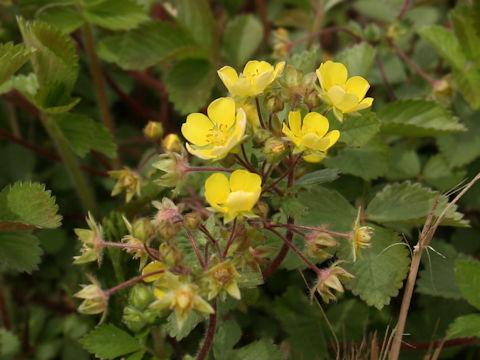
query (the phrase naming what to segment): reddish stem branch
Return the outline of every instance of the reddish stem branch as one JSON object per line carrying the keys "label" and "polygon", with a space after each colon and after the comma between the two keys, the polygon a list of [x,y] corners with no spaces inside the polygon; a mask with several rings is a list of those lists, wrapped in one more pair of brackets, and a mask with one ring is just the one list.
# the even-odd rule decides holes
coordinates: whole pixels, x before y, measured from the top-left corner
{"label": "reddish stem branch", "polygon": [[193,235],[188,228],[184,227],[185,231],[186,231],[189,238],[192,246],[200,264],[203,267],[201,268],[206,268],[206,265],[203,259],[195,239],[193,236]]}
{"label": "reddish stem branch", "polygon": [[260,124],[262,128],[265,128],[265,123],[264,125],[263,117],[261,111],[260,103],[259,102],[258,97],[259,96],[255,97],[256,108],[259,119]]}
{"label": "reddish stem branch", "polygon": [[235,239],[235,235],[237,224],[237,218],[235,218],[231,231],[229,239],[223,253],[223,257],[226,257],[228,253],[228,251],[232,244]]}
{"label": "reddish stem branch", "polygon": [[404,0],[402,6],[402,7],[398,15],[397,16],[397,20],[401,20],[404,16],[408,8],[408,6],[410,1],[408,0]]}
{"label": "reddish stem branch", "polygon": [[207,330],[203,344],[197,357],[197,360],[202,360],[206,359],[212,345],[216,330],[217,314],[217,308],[216,301],[213,305],[213,307],[215,312],[209,316],[209,322]]}
{"label": "reddish stem branch", "polygon": [[153,272],[138,276],[131,279],[114,287],[110,289],[105,291],[104,294],[108,297],[117,291],[129,286],[146,278],[157,274],[163,273],[166,271],[164,270],[158,270]]}
{"label": "reddish stem branch", "polygon": [[321,228],[292,224],[284,224],[279,223],[275,224],[269,224],[269,226],[274,227],[290,228],[290,229],[294,228],[299,229],[309,230],[319,232],[326,233],[335,236],[342,237],[347,239],[351,239],[351,234],[332,231]]}
{"label": "reddish stem branch", "polygon": [[218,242],[213,236],[206,228],[203,224],[201,226],[200,224],[199,230],[203,232],[210,240],[214,245],[217,251],[217,253],[221,261],[223,261],[223,255],[219,244],[218,243]]}
{"label": "reddish stem branch", "polygon": [[[111,242],[102,242],[101,244],[102,246],[111,247],[115,247],[128,249],[145,250],[145,248],[144,246],[128,244]],[[148,248],[148,251],[158,256],[162,255],[161,254],[160,252],[154,249],[150,248]]]}
{"label": "reddish stem branch", "polygon": [[379,70],[383,81],[388,93],[391,100],[394,101],[397,99],[392,86],[389,81],[384,68],[383,63],[381,60],[380,56],[377,54],[375,58]]}

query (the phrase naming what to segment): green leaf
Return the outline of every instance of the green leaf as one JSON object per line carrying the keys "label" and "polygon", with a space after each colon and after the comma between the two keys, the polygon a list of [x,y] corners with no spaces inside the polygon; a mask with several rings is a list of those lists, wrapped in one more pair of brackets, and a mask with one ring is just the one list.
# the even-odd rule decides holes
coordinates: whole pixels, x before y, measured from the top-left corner
{"label": "green leaf", "polygon": [[339,177],[339,173],[338,169],[332,169],[325,169],[314,171],[303,176],[297,180],[295,184],[301,186],[305,186],[307,187],[313,185],[329,182],[331,182],[335,180]]}
{"label": "green leaf", "polygon": [[455,262],[459,255],[453,246],[441,240],[435,239],[431,245],[435,252],[427,248],[422,260],[424,267],[419,273],[419,277],[416,283],[417,284],[416,291],[423,294],[442,297],[452,299],[462,299],[461,294],[455,279]]}
{"label": "green leaf", "polygon": [[205,319],[195,311],[190,311],[185,321],[185,322],[181,328],[178,327],[178,323],[176,315],[172,312],[168,317],[166,326],[166,330],[168,331],[170,337],[174,337],[177,341],[181,340],[190,334],[190,333],[198,324]]}
{"label": "green leaf", "polygon": [[360,148],[347,148],[340,150],[336,156],[328,157],[324,160],[324,164],[328,167],[334,168],[338,168],[342,173],[355,175],[367,180],[371,180],[383,175],[384,175],[388,168],[389,160],[389,148],[381,140],[377,139],[376,141],[372,141]]}
{"label": "green leaf", "polygon": [[463,70],[454,70],[454,78],[456,86],[465,99],[469,104],[471,108],[476,110],[480,108],[480,87],[478,87],[478,83],[480,83],[480,65],[475,65],[471,63]]}
{"label": "green leaf", "polygon": [[449,327],[446,335],[447,339],[459,338],[480,337],[480,314],[471,314],[458,317]]}
{"label": "green leaf", "polygon": [[206,0],[198,0],[194,1],[188,0],[175,0],[177,12],[177,22],[190,34],[197,44],[204,48],[207,54],[211,54],[214,52],[215,26],[215,22],[211,11],[210,6]]}
{"label": "green leaf", "polygon": [[148,16],[144,7],[139,4],[134,0],[102,0],[87,2],[83,12],[83,16],[85,20],[101,27],[111,30],[127,30],[135,27],[142,22],[147,20]]}
{"label": "green leaf", "polygon": [[[448,203],[448,198],[438,192],[426,187],[422,187],[420,183],[412,183],[407,181],[402,183],[389,184],[379,191],[367,206],[365,214],[369,220],[381,223],[400,222],[422,225],[438,199],[438,204],[436,208],[435,215],[439,216]],[[455,204],[447,213],[441,225],[454,226],[464,226],[469,223],[465,220],[461,218],[464,216],[456,211],[457,207]]]}
{"label": "green leaf", "polygon": [[437,155],[430,157],[425,166],[423,173],[426,182],[429,184],[442,191],[446,191],[451,189],[461,183],[463,179],[465,179],[467,172],[465,169],[456,169],[454,170],[450,169],[445,159],[442,155],[438,154]]}
{"label": "green leaf", "polygon": [[47,23],[51,24],[60,29],[63,33],[68,34],[72,33],[79,28],[84,24],[84,20],[81,15],[74,7],[64,6],[48,6],[48,5],[38,11],[37,15],[37,19]]}
{"label": "green leaf", "polygon": [[38,183],[22,182],[16,182],[14,185],[5,187],[0,193],[0,231],[6,231],[23,230],[45,228],[55,228],[60,226],[61,222],[61,216],[57,215],[58,207],[55,203],[55,198],[51,196],[51,192],[46,190],[44,185]]}
{"label": "green leaf", "polygon": [[20,342],[14,333],[0,327],[0,357],[5,360],[9,360],[20,351]]}
{"label": "green leaf", "polygon": [[231,318],[227,320],[222,322],[218,328],[217,332],[214,338],[213,347],[213,353],[216,360],[227,360],[231,359],[231,353],[233,348],[236,343],[240,340],[242,333],[241,329],[237,322]]}
{"label": "green leaf", "polygon": [[475,260],[467,260],[457,260],[456,264],[455,275],[457,283],[464,297],[470,304],[474,306],[480,311],[480,262]]}
{"label": "green leaf", "polygon": [[190,56],[201,57],[205,53],[186,32],[182,29],[169,23],[157,21],[150,21],[122,35],[108,37],[99,42],[97,49],[99,57],[108,62],[116,62],[123,70],[142,70],[161,62],[175,60]]}
{"label": "green leaf", "polygon": [[2,231],[0,234],[0,263],[4,263],[8,266],[18,271],[31,273],[33,270],[37,270],[43,252],[39,245],[39,240],[28,232],[12,232]]}
{"label": "green leaf", "polygon": [[402,180],[411,178],[415,177],[419,175],[421,166],[420,159],[416,151],[408,148],[405,146],[404,142],[401,142],[390,148],[390,163],[389,168],[386,174],[386,177],[391,180]]}
{"label": "green leaf", "polygon": [[130,355],[125,359],[127,360],[142,360],[145,353],[145,350],[141,350],[139,351],[134,353]]}
{"label": "green leaf", "polygon": [[475,30],[475,25],[478,21],[478,18],[475,18],[474,13],[470,7],[464,4],[459,4],[455,9],[450,12],[450,17],[456,35],[464,53],[468,59],[478,62],[480,61],[480,37]]}
{"label": "green leaf", "polygon": [[307,192],[302,192],[298,195],[298,199],[308,210],[307,214],[296,218],[296,223],[303,225],[317,227],[324,225],[331,225],[330,230],[347,232],[351,231],[352,225],[358,211],[339,193],[319,186],[311,187]]}
{"label": "green leaf", "polygon": [[174,104],[176,110],[183,115],[189,113],[197,111],[205,105],[210,96],[211,90],[215,81],[215,69],[207,61],[194,59],[187,59],[179,62],[173,68],[167,75],[166,82],[167,91],[170,95],[170,99]]}
{"label": "green leaf", "polygon": [[17,21],[25,43],[36,50],[31,58],[33,67],[39,84],[39,90],[35,96],[31,99],[37,106],[43,109],[54,108],[54,111],[67,111],[76,104],[75,100],[71,99],[70,94],[78,77],[78,60],[72,40],[65,34],[62,34],[60,30],[48,24],[39,21],[33,22],[27,22],[18,17]]}
{"label": "green leaf", "polygon": [[363,112],[360,117],[353,116],[348,118],[348,121],[343,122],[338,129],[340,132],[340,140],[348,145],[354,147],[360,147],[368,143],[378,132],[380,128],[380,123],[376,114],[372,112]]}
{"label": "green leaf", "polygon": [[232,357],[229,359],[236,360],[282,360],[282,355],[280,351],[271,341],[264,339],[257,341],[250,344],[232,352]]}
{"label": "green leaf", "polygon": [[399,6],[394,6],[399,4],[399,2],[389,1],[365,0],[359,0],[354,3],[354,7],[357,11],[366,16],[370,18],[386,22],[387,23],[393,23],[395,20],[400,8]]}
{"label": "green leaf", "polygon": [[[374,233],[371,240],[372,247],[367,249],[362,249],[361,253],[355,263],[343,263],[341,266],[356,277],[352,279],[345,280],[345,287],[357,295],[369,305],[381,310],[384,306],[389,304],[391,297],[397,296],[409,269],[410,259],[408,249],[404,246],[400,237],[394,232],[375,226],[374,227]],[[349,258],[351,251],[350,245],[346,244],[345,248],[341,250],[343,258]]]}
{"label": "green leaf", "polygon": [[36,75],[33,73],[26,75],[21,74],[12,77],[1,85],[0,86],[0,94],[4,94],[9,92],[13,90],[17,90],[31,97],[37,92],[38,88],[38,83]]}
{"label": "green leaf", "polygon": [[53,120],[56,122],[76,154],[83,157],[92,149],[102,153],[111,158],[115,158],[117,149],[111,134],[103,125],[83,115],[73,114],[64,114],[53,117]]}
{"label": "green leaf", "polygon": [[296,359],[322,360],[327,358],[327,347],[326,336],[323,325],[325,321],[320,309],[313,302],[309,301],[305,292],[295,287],[289,287],[283,295],[275,298],[273,309],[275,317],[282,325],[288,335],[284,341],[288,343],[290,350],[290,359]]}
{"label": "green leaf", "polygon": [[103,324],[92,331],[81,339],[80,342],[84,348],[98,357],[106,359],[111,359],[134,352],[141,349],[140,343],[126,332],[110,324]]}
{"label": "green leaf", "polygon": [[223,52],[228,60],[229,59],[233,66],[238,68],[243,66],[254,54],[261,42],[263,37],[263,28],[261,22],[254,16],[249,14],[247,15],[239,15],[228,22],[225,28],[223,43]]}
{"label": "green leaf", "polygon": [[458,132],[466,130],[463,124],[459,123],[457,118],[453,117],[452,114],[440,105],[432,101],[420,100],[400,100],[389,104],[382,108],[378,115],[382,123],[382,133],[392,135],[415,136],[433,136],[441,134]]}
{"label": "green leaf", "polygon": [[4,44],[0,44],[0,85],[6,81],[20,68],[21,68],[34,52],[33,48],[27,47],[23,45],[13,45],[13,43],[8,43]]}
{"label": "green leaf", "polygon": [[296,69],[301,71],[305,74],[315,71],[318,65],[319,51],[319,46],[313,46],[306,50],[301,51],[303,52],[298,52],[292,55],[290,59],[287,60],[287,63],[293,65]]}
{"label": "green leaf", "polygon": [[450,66],[460,70],[464,68],[466,62],[466,58],[454,33],[444,27],[436,25],[421,28],[418,32],[437,52],[440,56],[448,62]]}
{"label": "green leaf", "polygon": [[337,61],[342,62],[347,68],[349,77],[356,76],[368,77],[371,68],[375,58],[376,52],[374,48],[365,42],[355,45],[352,47],[345,50],[337,56]]}

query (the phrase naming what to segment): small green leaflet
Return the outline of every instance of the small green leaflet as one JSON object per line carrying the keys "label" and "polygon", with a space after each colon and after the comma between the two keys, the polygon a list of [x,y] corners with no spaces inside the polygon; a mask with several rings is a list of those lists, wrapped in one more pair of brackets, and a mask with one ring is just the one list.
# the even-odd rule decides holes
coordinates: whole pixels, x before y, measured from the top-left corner
{"label": "small green leaflet", "polygon": [[21,68],[34,52],[33,48],[22,45],[13,45],[13,43],[7,43],[5,44],[0,44],[0,85],[6,81],[20,68]]}
{"label": "small green leaflet", "polygon": [[134,0],[101,0],[99,1],[95,1],[90,4],[87,3],[82,14],[86,21],[90,22],[98,26],[111,30],[127,30],[135,27],[142,22],[146,21],[148,18],[146,11],[143,7]]}
{"label": "small green leaflet", "polygon": [[458,338],[480,337],[480,314],[470,314],[468,315],[460,316],[449,326],[446,337],[449,339]]}
{"label": "small green leaflet", "polygon": [[455,275],[457,283],[464,297],[469,303],[477,308],[477,310],[480,310],[480,262],[475,260],[465,259],[459,259],[456,263],[456,273]]}
{"label": "small green leaflet", "polygon": [[361,76],[367,78],[369,74],[375,58],[376,50],[371,46],[365,42],[355,45],[352,47],[345,50],[337,56],[337,61],[342,63],[348,68],[348,77],[357,76]]}
{"label": "small green leaflet", "polygon": [[0,263],[4,263],[9,267],[18,271],[31,273],[33,270],[37,270],[40,259],[43,252],[40,246],[38,238],[34,236],[29,232],[25,231],[20,232],[16,231],[14,232],[0,231]]}

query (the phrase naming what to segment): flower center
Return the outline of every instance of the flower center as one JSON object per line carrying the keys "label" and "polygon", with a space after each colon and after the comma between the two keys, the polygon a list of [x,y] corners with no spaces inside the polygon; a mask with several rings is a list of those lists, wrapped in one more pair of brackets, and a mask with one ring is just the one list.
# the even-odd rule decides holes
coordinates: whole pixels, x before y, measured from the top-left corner
{"label": "flower center", "polygon": [[212,145],[223,145],[228,141],[229,137],[228,131],[229,129],[226,124],[219,124],[212,128],[211,128],[207,134],[207,142]]}

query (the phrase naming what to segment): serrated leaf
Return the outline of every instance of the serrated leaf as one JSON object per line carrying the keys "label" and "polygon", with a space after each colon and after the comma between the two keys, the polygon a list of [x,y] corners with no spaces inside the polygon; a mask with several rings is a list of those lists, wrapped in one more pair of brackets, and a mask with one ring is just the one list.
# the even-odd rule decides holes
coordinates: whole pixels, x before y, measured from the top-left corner
{"label": "serrated leaf", "polygon": [[463,181],[466,178],[467,172],[465,169],[450,169],[449,166],[443,156],[439,154],[430,157],[425,166],[423,172],[424,177],[426,182],[430,185],[442,191],[447,191],[455,187]]}
{"label": "serrated leaf", "polygon": [[5,329],[0,328],[0,357],[5,360],[12,359],[14,355],[16,355],[20,349],[20,342],[15,334]]}
{"label": "serrated leaf", "polygon": [[388,168],[389,160],[389,148],[380,140],[372,141],[360,148],[347,148],[340,150],[336,156],[328,157],[324,160],[324,164],[328,167],[334,168],[338,168],[342,173],[355,175],[367,180],[371,180],[383,175],[384,175]]}
{"label": "serrated leaf", "polygon": [[298,199],[308,210],[307,214],[296,218],[296,223],[303,225],[317,227],[324,225],[330,225],[329,229],[335,231],[341,231],[346,232],[351,231],[352,225],[357,213],[356,209],[337,191],[327,189],[319,186],[311,187],[307,192],[302,192],[298,195]]}
{"label": "serrated leaf", "polygon": [[353,116],[348,118],[348,121],[343,122],[338,129],[340,132],[340,140],[350,146],[356,147],[357,146],[361,147],[369,142],[378,132],[380,128],[380,123],[376,114],[372,112],[365,112],[358,116]]}
{"label": "serrated leaf", "polygon": [[247,15],[239,15],[228,22],[225,28],[223,43],[223,51],[225,55],[231,62],[233,66],[238,68],[243,66],[253,55],[262,41],[263,35],[263,28],[261,22],[254,16],[249,14]]}
{"label": "serrated leaf", "polygon": [[68,34],[73,32],[83,25],[84,21],[81,14],[73,7],[65,6],[52,6],[48,5],[38,11],[37,15],[37,19],[47,23],[51,24],[60,29],[63,33]]}
{"label": "serrated leaf", "polygon": [[386,22],[387,23],[392,23],[394,22],[399,11],[399,6],[394,6],[399,4],[398,2],[388,1],[364,0],[359,0],[354,3],[354,8],[359,12],[367,16],[367,17]]}
{"label": "serrated leaf", "polygon": [[215,22],[211,11],[210,6],[206,0],[197,0],[193,1],[189,0],[175,0],[175,3],[177,11],[177,22],[188,32],[198,45],[205,49],[206,53],[209,54],[214,51],[213,46],[214,46],[215,30]]}
{"label": "serrated leaf", "polygon": [[322,169],[307,174],[303,176],[296,181],[295,185],[304,186],[309,186],[329,182],[336,180],[339,176],[339,169]]}
{"label": "serrated leaf", "polygon": [[38,83],[36,75],[33,73],[26,75],[21,74],[12,77],[1,85],[0,86],[0,94],[4,94],[9,92],[13,90],[17,90],[25,94],[27,94],[31,97],[37,92],[38,88]]}
{"label": "serrated leaf", "polygon": [[291,58],[287,60],[287,63],[293,65],[296,69],[301,71],[305,74],[315,71],[318,64],[319,49],[318,46],[313,46],[307,50],[293,54]]}
{"label": "serrated leaf", "polygon": [[464,4],[458,4],[455,9],[450,12],[450,16],[454,31],[464,53],[468,59],[478,62],[480,58],[480,37],[475,30],[475,25],[478,21],[478,18],[475,18],[471,8]]}
{"label": "serrated leaf", "polygon": [[347,68],[349,77],[356,76],[361,76],[367,78],[370,72],[376,54],[376,50],[371,46],[365,42],[356,45],[341,52],[337,57],[337,61],[342,62]]}
{"label": "serrated leaf", "polygon": [[456,86],[465,99],[471,107],[472,109],[476,110],[480,108],[480,87],[477,86],[480,81],[480,65],[475,65],[470,62],[469,66],[462,70],[454,70],[454,78]]}
{"label": "serrated leaf", "polygon": [[438,25],[435,25],[422,28],[417,32],[436,50],[439,55],[449,63],[452,67],[460,70],[464,68],[466,61],[465,55],[463,53],[457,38],[452,31]]}
{"label": "serrated leaf", "polygon": [[135,27],[142,22],[146,21],[148,18],[145,8],[139,4],[134,0],[101,0],[99,1],[93,1],[89,3],[84,7],[83,16],[87,21],[110,30],[127,30]]}
{"label": "serrated leaf", "polygon": [[222,322],[218,328],[217,332],[214,338],[213,347],[212,345],[215,360],[227,360],[231,359],[231,353],[234,346],[240,339],[242,334],[241,328],[236,321],[231,318],[227,320]]}
{"label": "serrated leaf", "polygon": [[98,357],[106,359],[111,359],[140,350],[141,346],[137,340],[126,332],[118,328],[111,324],[103,324],[92,331],[81,339],[80,342],[84,348]]}
{"label": "serrated leaf", "polygon": [[[369,220],[381,223],[400,222],[422,225],[438,199],[438,203],[435,213],[438,216],[448,204],[448,199],[443,195],[418,183],[412,183],[408,181],[401,183],[389,184],[376,194],[367,207],[365,213]],[[464,226],[469,223],[463,219],[463,215],[456,211],[457,207],[455,204],[447,213],[441,225],[454,226]]]}
{"label": "serrated leaf", "polygon": [[446,337],[447,339],[460,338],[480,337],[480,314],[470,314],[456,318],[454,322],[450,325],[447,331]]}
{"label": "serrated leaf", "polygon": [[44,185],[38,183],[18,182],[13,185],[5,187],[0,193],[0,231],[24,230],[42,228],[55,228],[61,225],[61,216],[57,215],[58,207],[55,203],[55,198],[51,196],[51,192],[46,190]]}
{"label": "serrated leaf", "polygon": [[205,105],[210,96],[211,90],[215,81],[215,71],[211,64],[204,60],[190,59],[185,59],[176,64],[171,71],[167,74],[166,83],[166,87],[171,100],[174,104],[176,110],[183,115],[189,113],[197,111]]}
{"label": "serrated leaf", "polygon": [[0,231],[0,263],[4,263],[8,266],[18,271],[31,273],[33,270],[37,270],[43,252],[39,244],[39,240],[28,232],[16,232]]}
{"label": "serrated leaf", "polygon": [[181,328],[178,327],[178,323],[177,318],[173,311],[168,317],[166,327],[170,337],[174,337],[177,341],[181,340],[190,334],[190,333],[198,324],[205,319],[195,311],[190,311],[186,319]]}
{"label": "serrated leaf", "polygon": [[59,110],[66,111],[75,105],[74,100],[70,99],[70,94],[77,79],[78,73],[78,60],[72,40],[58,29],[48,24],[39,21],[31,22],[27,22],[18,17],[17,21],[25,43],[36,50],[31,58],[32,63],[39,85],[39,90],[35,96],[31,99],[36,105],[43,109],[52,108]]}
{"label": "serrated leaf", "polygon": [[142,360],[145,353],[145,350],[141,350],[139,351],[134,353],[127,357],[126,360]]}
{"label": "serrated leaf", "polygon": [[232,352],[231,360],[282,360],[282,355],[279,349],[272,342],[268,340],[264,339],[257,341],[250,344]]}
{"label": "serrated leaf", "polygon": [[424,267],[420,272],[416,284],[417,284],[416,291],[422,294],[434,296],[439,296],[450,299],[461,299],[461,294],[459,289],[455,280],[455,262],[459,255],[453,246],[443,241],[435,239],[431,245],[434,250],[426,249],[422,259]]}
{"label": "serrated leaf", "polygon": [[[397,296],[399,291],[408,272],[410,261],[408,249],[404,246],[400,245],[394,245],[402,242],[400,237],[393,232],[373,225],[374,231],[371,241],[371,248],[363,249],[360,255],[354,263],[343,263],[341,266],[356,277],[352,279],[345,280],[345,287],[357,295],[369,305],[381,310],[384,306],[389,304],[391,297]],[[351,250],[349,244],[342,250],[344,259],[348,257]]]}
{"label": "serrated leaf", "polygon": [[115,158],[117,149],[111,134],[103,125],[86,116],[77,114],[64,114],[53,117],[53,120],[56,122],[76,154],[83,157],[92,149],[102,153],[111,158]]}
{"label": "serrated leaf", "polygon": [[459,288],[464,297],[470,304],[474,306],[480,311],[480,262],[478,261],[467,259],[461,260],[457,260],[456,264],[455,273],[455,277]]}
{"label": "serrated leaf", "polygon": [[386,177],[391,180],[403,180],[416,177],[420,173],[421,165],[420,159],[416,151],[411,149],[407,148],[403,141],[391,147],[390,150],[390,162]]}
{"label": "serrated leaf", "polygon": [[195,42],[192,37],[179,27],[168,23],[157,21],[150,21],[122,35],[108,37],[99,42],[97,49],[99,57],[108,62],[115,62],[125,70],[142,70],[161,62],[175,60],[190,56],[195,57],[201,57],[206,53]]}
{"label": "serrated leaf", "polygon": [[382,123],[382,133],[392,135],[415,136],[433,136],[448,133],[453,133],[467,130],[463,124],[459,123],[457,118],[453,117],[445,108],[435,102],[423,100],[400,100],[384,106],[378,114],[378,116]]}
{"label": "serrated leaf", "polygon": [[34,52],[34,49],[23,45],[15,45],[12,43],[8,43],[4,44],[0,44],[0,86],[11,77],[17,70],[21,68]]}

